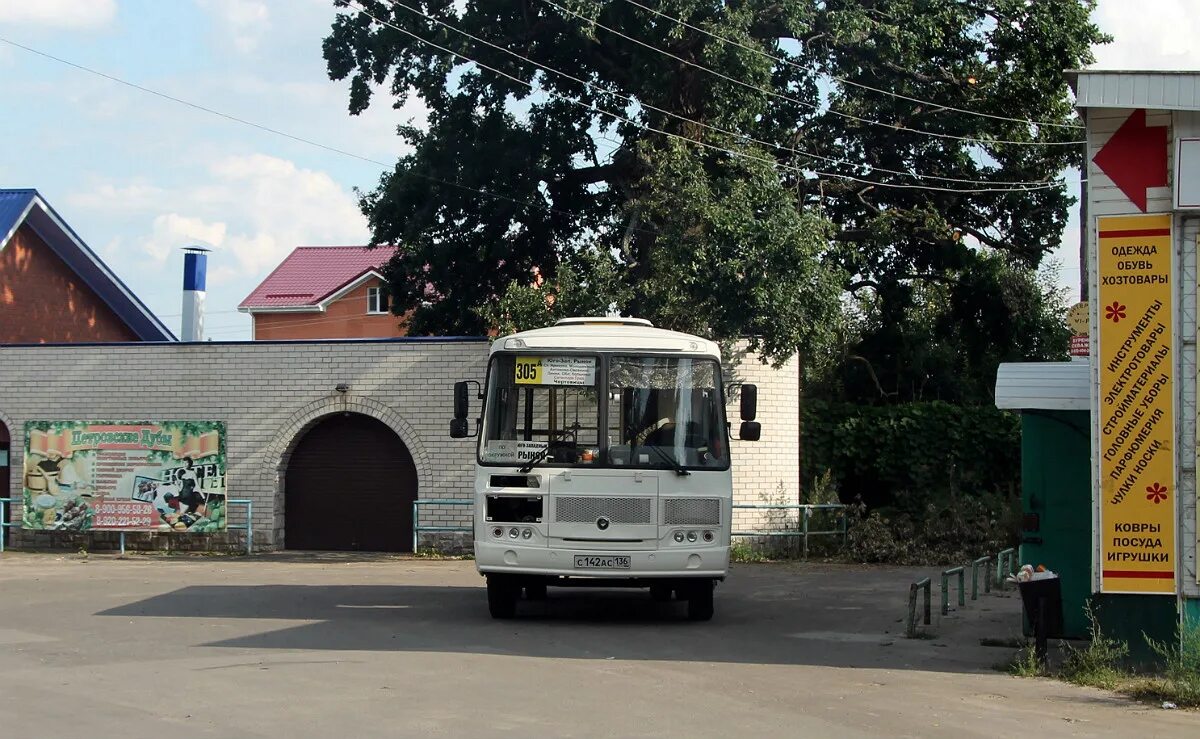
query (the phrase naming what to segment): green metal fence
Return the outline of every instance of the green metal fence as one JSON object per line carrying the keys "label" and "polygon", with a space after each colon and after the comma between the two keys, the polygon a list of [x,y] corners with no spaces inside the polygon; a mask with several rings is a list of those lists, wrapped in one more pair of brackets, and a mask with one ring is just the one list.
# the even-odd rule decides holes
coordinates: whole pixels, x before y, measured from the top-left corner
{"label": "green metal fence", "polygon": [[12,498],[0,498],[0,554],[5,550],[7,535],[7,529],[19,527],[19,523],[14,523],[9,521],[9,508],[10,504],[18,502],[18,499]]}
{"label": "green metal fence", "polygon": [[471,499],[418,499],[413,501],[412,512],[412,551],[416,553],[418,549],[419,533],[424,532],[473,532],[473,526],[421,526],[420,521],[421,506],[431,505],[452,506],[473,506],[475,502]]}
{"label": "green metal fence", "polygon": [[[801,537],[803,557],[808,557],[809,536],[840,536],[844,544],[847,533],[847,517],[844,510],[847,506],[840,504],[735,504],[731,507],[735,510],[796,510],[802,512],[798,515],[797,530],[775,528],[763,530],[736,530],[731,532],[731,536],[760,537]],[[812,530],[810,524],[815,511],[835,511],[836,526],[832,529],[824,530]]]}
{"label": "green metal fence", "polygon": [[[246,553],[251,554],[253,550],[253,539],[252,520],[253,502],[248,499],[232,499],[227,501],[229,506],[246,506],[245,524],[226,524],[226,530],[245,530]],[[20,522],[9,522],[9,506],[23,501],[15,498],[0,498],[0,553],[4,552],[6,545],[6,538],[5,534],[7,529],[20,527]],[[119,551],[123,556],[126,552],[126,531],[119,531]],[[144,532],[130,532],[134,533],[146,533]]]}

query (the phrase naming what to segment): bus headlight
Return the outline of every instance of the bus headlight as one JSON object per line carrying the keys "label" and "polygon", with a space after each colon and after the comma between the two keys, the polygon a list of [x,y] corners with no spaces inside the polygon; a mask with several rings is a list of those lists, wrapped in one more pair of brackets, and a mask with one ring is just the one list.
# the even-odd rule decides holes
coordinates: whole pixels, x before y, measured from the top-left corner
{"label": "bus headlight", "polygon": [[531,529],[527,528],[522,531],[522,538],[527,540],[531,538],[533,533]]}
{"label": "bus headlight", "polygon": [[497,538],[502,537],[504,532],[502,527],[494,527],[492,530],[492,535]]}
{"label": "bus headlight", "polygon": [[687,534],[687,540],[693,543],[697,541],[697,535],[695,531],[688,531]]}
{"label": "bus headlight", "polygon": [[673,539],[678,543],[682,543],[684,540],[684,532],[680,531],[675,531]]}
{"label": "bus headlight", "polygon": [[703,537],[704,541],[711,543],[714,539],[714,535],[712,531],[703,531]]}
{"label": "bus headlight", "polygon": [[517,538],[519,534],[519,530],[515,527],[509,529],[509,538],[513,539]]}

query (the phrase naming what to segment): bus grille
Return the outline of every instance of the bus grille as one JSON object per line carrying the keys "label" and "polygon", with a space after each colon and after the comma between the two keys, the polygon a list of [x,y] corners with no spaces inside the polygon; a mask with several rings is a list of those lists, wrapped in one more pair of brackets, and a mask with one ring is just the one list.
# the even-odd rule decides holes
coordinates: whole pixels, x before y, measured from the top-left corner
{"label": "bus grille", "polygon": [[555,520],[564,523],[592,523],[601,517],[608,518],[612,523],[623,524],[652,524],[652,498],[642,497],[558,496],[555,500]]}
{"label": "bus grille", "polygon": [[715,498],[665,498],[663,502],[663,525],[701,525],[716,526],[720,524],[720,500]]}

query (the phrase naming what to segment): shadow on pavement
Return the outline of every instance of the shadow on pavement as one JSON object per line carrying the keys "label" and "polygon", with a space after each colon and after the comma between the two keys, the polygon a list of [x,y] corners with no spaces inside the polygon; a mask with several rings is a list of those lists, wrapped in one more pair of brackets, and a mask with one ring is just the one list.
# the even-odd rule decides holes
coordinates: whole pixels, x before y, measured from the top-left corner
{"label": "shadow on pavement", "polygon": [[407,651],[486,654],[575,659],[659,660],[722,663],[788,664],[983,672],[1005,656],[1001,650],[979,648],[978,639],[950,644],[903,638],[901,580],[893,573],[883,579],[890,587],[882,593],[871,576],[845,577],[744,571],[717,590],[715,620],[703,624],[686,621],[684,603],[655,603],[644,590],[551,589],[548,601],[522,601],[516,620],[496,621],[489,617],[483,587],[420,585],[216,585],[190,586],[103,611],[95,615],[129,618],[266,619],[304,621],[297,625],[254,632],[192,646],[258,649]]}

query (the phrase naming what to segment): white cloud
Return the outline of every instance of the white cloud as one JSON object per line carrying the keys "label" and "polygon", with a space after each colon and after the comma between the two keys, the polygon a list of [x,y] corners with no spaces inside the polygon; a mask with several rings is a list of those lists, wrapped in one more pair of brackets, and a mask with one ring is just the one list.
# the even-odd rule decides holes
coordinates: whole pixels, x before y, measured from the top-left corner
{"label": "white cloud", "polygon": [[1101,29],[1114,37],[1113,43],[1095,48],[1096,68],[1121,69],[1200,70],[1200,45],[1195,42],[1200,36],[1200,10],[1194,0],[1100,0],[1094,17]]}
{"label": "white cloud", "polygon": [[220,158],[208,166],[207,178],[198,184],[167,189],[141,182],[130,184],[103,183],[89,190],[68,195],[66,200],[72,207],[105,214],[145,212],[149,219],[148,232],[133,242],[160,267],[174,251],[188,244],[204,244],[222,253],[214,256],[215,267],[236,267],[239,275],[260,279],[296,246],[329,244],[352,245],[367,243],[370,231],[353,195],[324,172],[298,167],[291,161],[261,154]]}
{"label": "white cloud", "polygon": [[164,264],[172,251],[189,245],[219,246],[224,242],[228,228],[225,222],[209,223],[199,218],[186,216],[175,213],[166,213],[154,217],[151,234],[142,241],[142,249],[160,264]]}
{"label": "white cloud", "polygon": [[43,26],[57,28],[95,28],[104,26],[110,23],[116,15],[117,5],[116,0],[0,0],[0,24]]}
{"label": "white cloud", "polygon": [[270,11],[264,2],[249,0],[197,0],[200,7],[214,14],[224,28],[229,33],[236,48],[243,53],[249,53],[256,49],[262,36],[270,30]]}
{"label": "white cloud", "polygon": [[120,186],[109,183],[101,183],[92,190],[69,194],[65,200],[69,205],[93,210],[120,211],[136,211],[148,209],[160,202],[166,193],[161,188],[144,183],[136,182]]}

